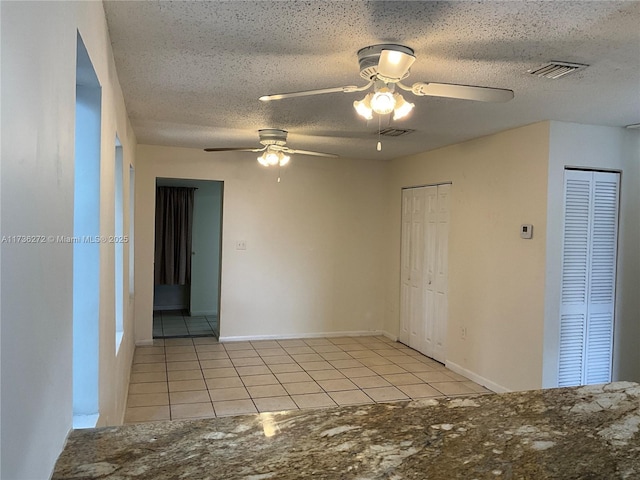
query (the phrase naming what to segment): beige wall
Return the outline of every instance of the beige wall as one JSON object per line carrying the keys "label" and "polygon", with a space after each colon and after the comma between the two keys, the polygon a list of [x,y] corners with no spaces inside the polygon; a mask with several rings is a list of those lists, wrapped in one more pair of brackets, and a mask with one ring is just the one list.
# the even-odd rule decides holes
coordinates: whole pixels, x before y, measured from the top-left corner
{"label": "beige wall", "polygon": [[[0,2],[2,42],[2,235],[73,236],[76,39],[79,31],[84,41],[102,87],[100,234],[111,235],[114,231],[114,142],[117,131],[122,143],[125,163],[133,162],[136,140],[129,124],[116,72],[103,8],[101,2]],[[41,244],[2,244],[2,345],[1,478],[12,479],[48,479],[72,425],[73,244],[53,242]],[[130,317],[125,318],[123,342],[117,356],[115,348],[114,291],[114,244],[102,244],[100,252],[100,295],[99,392],[100,424],[119,424],[123,419],[133,347],[133,325]]]}
{"label": "beige wall", "polygon": [[[391,209],[389,225],[391,237],[387,255],[389,270],[387,281],[387,313],[385,330],[397,334],[399,328],[400,216],[402,187],[452,182],[449,257],[449,303],[447,365],[496,390],[517,390],[541,387],[543,328],[546,222],[546,200],[549,124],[545,122],[507,131],[444,148],[392,161],[387,201]],[[525,223],[534,224],[533,239],[525,241],[519,237],[519,227]],[[461,339],[461,328],[467,328],[466,339]]]}
{"label": "beige wall", "polygon": [[[282,181],[277,183],[277,171],[261,168],[251,153],[208,153],[194,149],[139,145],[137,150],[136,195],[136,342],[150,342],[152,317],[155,181],[157,177],[224,180],[221,303],[221,339],[228,339],[378,331],[383,326],[385,264],[379,260],[385,257],[387,239],[385,181],[388,166],[382,162],[297,156],[282,171]],[[236,250],[237,240],[246,240],[247,250]]]}

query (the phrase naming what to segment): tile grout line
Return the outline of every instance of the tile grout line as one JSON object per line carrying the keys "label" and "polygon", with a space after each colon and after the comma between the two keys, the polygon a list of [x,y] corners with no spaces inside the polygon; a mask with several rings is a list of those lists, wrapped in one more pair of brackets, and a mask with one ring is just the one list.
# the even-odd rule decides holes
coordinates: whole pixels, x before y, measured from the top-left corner
{"label": "tile grout line", "polygon": [[[200,369],[201,369],[201,373],[205,382],[205,385],[207,389],[207,392],[211,401],[215,416],[218,417],[218,415],[213,404],[213,399],[211,396],[210,389],[208,384],[204,376],[204,373],[202,365],[199,360]],[[227,353],[226,348],[222,343],[218,343],[223,347],[224,351],[227,355],[228,357],[228,351]],[[229,356],[229,359],[235,371],[235,366]],[[236,369],[236,373],[239,377],[239,375]],[[198,354],[198,359],[199,359],[199,355]]]}
{"label": "tile grout line", "polygon": [[[266,363],[264,359],[251,343],[253,349],[255,350],[261,360],[274,377],[279,382],[278,385],[280,385],[283,389],[284,387],[280,382],[280,381],[275,374],[269,365],[267,364]],[[256,403],[254,398],[251,394],[248,388],[247,389],[245,384],[245,389],[246,389],[252,402],[258,413],[259,414],[264,412],[260,412],[260,411],[257,404]],[[240,377],[244,385],[244,382],[241,376]],[[232,363],[233,365],[233,360]],[[235,363],[234,366],[235,368]]]}

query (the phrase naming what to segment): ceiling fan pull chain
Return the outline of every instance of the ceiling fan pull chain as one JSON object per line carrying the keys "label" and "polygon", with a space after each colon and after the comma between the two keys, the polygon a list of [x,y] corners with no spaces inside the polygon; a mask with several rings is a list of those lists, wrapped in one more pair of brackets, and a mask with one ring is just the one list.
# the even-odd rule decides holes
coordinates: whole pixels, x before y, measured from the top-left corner
{"label": "ceiling fan pull chain", "polygon": [[381,117],[382,116],[378,115],[379,124],[378,133],[378,140],[377,145],[376,147],[377,151],[381,151],[382,147],[380,139],[381,137]]}

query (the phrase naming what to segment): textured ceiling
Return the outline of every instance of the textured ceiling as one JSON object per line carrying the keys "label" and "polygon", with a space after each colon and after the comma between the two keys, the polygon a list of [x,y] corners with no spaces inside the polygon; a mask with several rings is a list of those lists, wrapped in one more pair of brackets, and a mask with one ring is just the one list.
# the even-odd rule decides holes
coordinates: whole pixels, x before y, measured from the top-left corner
{"label": "textured ceiling", "polygon": [[[590,1],[425,2],[417,1],[213,1],[209,2],[129,1],[108,1],[104,4],[119,77],[131,121],[140,143],[194,147],[258,147],[258,128],[281,128],[289,131],[289,147],[328,152],[354,158],[387,159],[431,149],[510,128],[548,119],[611,126],[623,126],[640,122],[640,2]],[[375,152],[377,121],[368,123],[356,115],[351,103],[363,97],[364,93],[338,93],[261,103],[260,95],[365,83],[360,77],[356,52],[364,46],[380,43],[398,43],[414,48],[417,59],[406,82],[426,81],[486,86],[513,89],[515,97],[511,102],[492,104],[462,100],[404,95],[416,105],[410,118],[390,123],[396,127],[416,130],[400,138],[384,138],[382,152]],[[526,71],[552,60],[586,63],[590,67],[554,81],[536,77]]]}

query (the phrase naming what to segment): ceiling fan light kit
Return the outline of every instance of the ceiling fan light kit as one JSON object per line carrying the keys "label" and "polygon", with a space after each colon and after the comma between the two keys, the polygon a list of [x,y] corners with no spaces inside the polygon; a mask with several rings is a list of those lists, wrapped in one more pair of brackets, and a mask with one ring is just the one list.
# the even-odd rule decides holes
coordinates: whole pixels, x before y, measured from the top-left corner
{"label": "ceiling fan light kit", "polygon": [[281,151],[277,150],[270,146],[257,158],[258,162],[262,165],[266,167],[273,166],[284,166],[290,162],[290,156]]}
{"label": "ceiling fan light kit", "polygon": [[373,113],[384,115],[394,112],[394,121],[403,118],[409,114],[415,105],[408,102],[398,93],[394,91],[395,84],[387,84],[379,80],[375,81],[375,93],[369,92],[362,100],[354,101],[353,105],[358,114],[367,120],[373,119]]}

